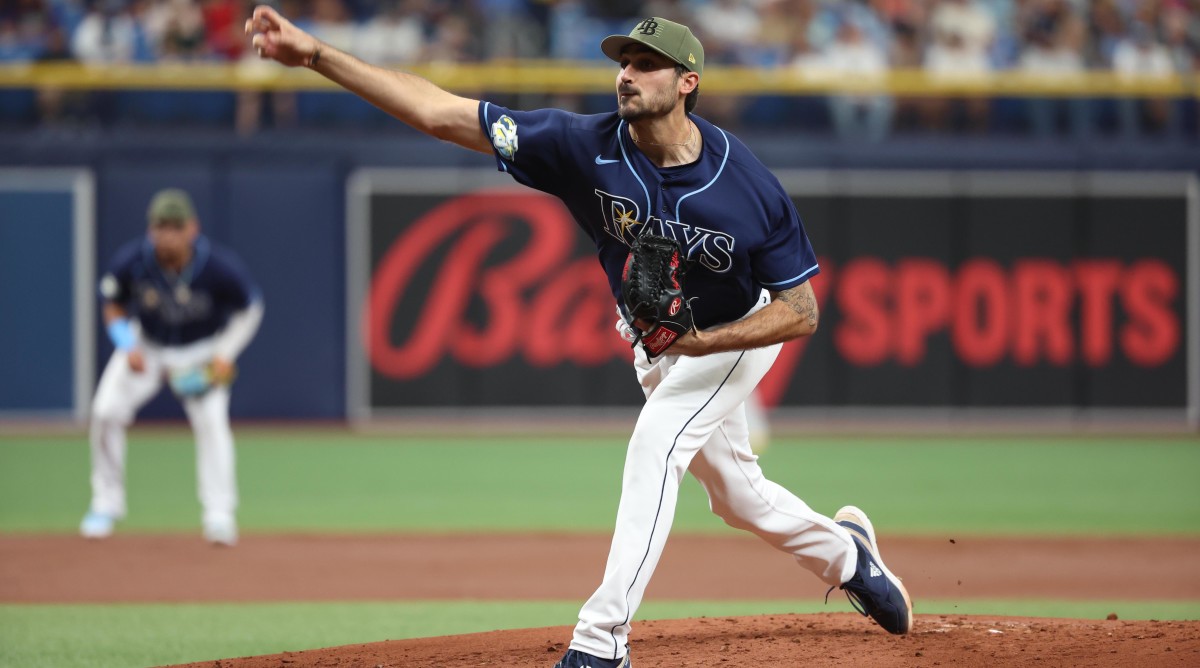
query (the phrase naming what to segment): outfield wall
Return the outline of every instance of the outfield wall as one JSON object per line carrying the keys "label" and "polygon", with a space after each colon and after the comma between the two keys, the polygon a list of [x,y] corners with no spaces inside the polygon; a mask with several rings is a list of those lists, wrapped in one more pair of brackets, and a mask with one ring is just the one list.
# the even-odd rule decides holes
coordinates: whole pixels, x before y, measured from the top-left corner
{"label": "outfield wall", "polygon": [[[1146,144],[1044,145],[1021,141],[945,140],[894,142],[878,147],[748,136],[747,141],[777,171],[794,197],[823,261],[823,324],[808,349],[790,352],[765,387],[765,399],[784,406],[933,408],[958,407],[1153,408],[1181,412],[1196,399],[1195,269],[1195,195],[1200,156],[1192,146]],[[639,400],[616,344],[603,342],[595,281],[586,284],[587,322],[564,320],[541,332],[491,330],[487,306],[473,292],[457,319],[431,320],[426,304],[437,255],[455,247],[453,234],[430,246],[415,284],[385,332],[363,327],[364,282],[387,248],[447,197],[507,184],[486,158],[421,138],[306,137],[234,139],[187,134],[0,138],[0,163],[25,176],[48,167],[78,169],[94,182],[94,270],[98,274],[119,244],[143,231],[145,204],[153,190],[172,184],[192,191],[207,233],[243,254],[264,289],[268,312],[260,335],[244,356],[233,410],[237,417],[342,419],[414,407],[524,405],[625,405]],[[553,263],[587,260],[582,236],[569,229],[570,249],[547,264],[528,288],[518,319],[559,317],[564,310],[524,308],[571,298],[551,284]],[[368,181],[410,194],[394,201],[365,247],[350,221],[370,210],[357,195]],[[406,349],[417,321],[428,323],[424,353],[439,352],[438,326],[473,332],[476,343],[423,358]],[[391,341],[394,363],[424,368],[397,383],[393,369],[361,364],[370,335]],[[44,375],[72,388],[64,413],[77,415],[94,377],[62,364]],[[74,353],[98,370],[112,350],[93,321],[91,349]],[[531,238],[527,230],[516,235],[489,260],[494,274]],[[0,264],[44,250],[38,242],[19,241],[0,245]],[[180,415],[172,400],[160,396],[142,414],[155,417]],[[0,399],[23,394],[13,375],[0,377]],[[9,415],[32,411],[27,400],[0,406]],[[3,300],[6,318],[34,307]],[[6,205],[0,219],[8,226],[19,213]],[[533,197],[515,188],[505,197]],[[970,301],[977,317],[963,316]]]}

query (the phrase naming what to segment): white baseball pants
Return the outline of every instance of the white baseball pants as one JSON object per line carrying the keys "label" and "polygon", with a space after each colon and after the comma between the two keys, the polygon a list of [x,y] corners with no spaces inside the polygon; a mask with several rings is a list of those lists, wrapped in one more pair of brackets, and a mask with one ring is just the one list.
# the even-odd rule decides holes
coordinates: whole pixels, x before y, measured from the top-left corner
{"label": "white baseball pants", "polygon": [[[751,449],[744,402],[773,364],[782,344],[765,348],[692,357],[665,354],[648,363],[642,350],[635,350],[637,375],[647,397],[628,447],[616,524],[602,584],[582,608],[570,648],[612,660],[624,656],[631,622],[659,560],[673,522],[679,487],[685,471],[690,471],[706,491],[711,510],[731,526],[753,532],[778,549],[791,554],[799,564],[833,587],[853,577],[858,552],[848,532],[781,486],[765,478]],[[767,297],[750,312],[766,305]]]}
{"label": "white baseball pants", "polygon": [[[133,422],[137,411],[162,388],[166,374],[171,370],[192,368],[205,364],[213,357],[214,339],[206,339],[185,346],[175,347],[142,346],[146,369],[138,373],[129,368],[127,352],[115,351],[103,373],[93,402],[90,430],[92,502],[91,511],[122,519],[126,513],[125,470],[126,430]],[[233,517],[238,501],[236,483],[234,444],[229,417],[230,390],[227,386],[213,388],[202,396],[184,399],[182,403],[194,433],[196,448],[198,494],[203,510],[203,522]]]}

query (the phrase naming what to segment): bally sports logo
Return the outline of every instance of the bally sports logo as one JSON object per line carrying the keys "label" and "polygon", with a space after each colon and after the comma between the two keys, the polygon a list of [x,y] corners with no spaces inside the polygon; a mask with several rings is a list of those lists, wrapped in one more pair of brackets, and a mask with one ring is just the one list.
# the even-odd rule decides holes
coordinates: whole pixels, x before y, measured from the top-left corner
{"label": "bally sports logo", "polygon": [[[1183,339],[1183,281],[1175,267],[1157,257],[1055,259],[1030,255],[1003,260],[973,255],[954,263],[916,256],[887,260],[869,256],[819,257],[821,273],[811,281],[823,314],[816,336],[787,344],[760,388],[765,402],[774,403],[786,390],[810,340],[818,340],[848,367],[863,369],[938,365],[947,357],[965,368],[1156,368],[1181,363]],[[614,299],[606,279],[571,218],[558,201],[542,194],[506,191],[472,193],[446,199],[385,239],[379,239],[361,325],[371,370],[379,378],[397,382],[417,381],[448,365],[480,371],[515,364],[549,373],[561,368],[630,363],[631,347],[614,332]],[[680,299],[669,307],[673,316],[683,307]]]}

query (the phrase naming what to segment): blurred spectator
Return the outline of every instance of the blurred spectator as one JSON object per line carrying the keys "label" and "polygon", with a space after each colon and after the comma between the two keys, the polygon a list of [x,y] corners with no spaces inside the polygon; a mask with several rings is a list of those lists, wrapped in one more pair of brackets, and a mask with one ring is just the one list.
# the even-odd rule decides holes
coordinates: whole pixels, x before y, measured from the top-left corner
{"label": "blurred spectator", "polygon": [[365,22],[359,30],[356,47],[362,58],[368,62],[380,64],[392,64],[409,63],[415,61],[421,52],[424,41],[424,28],[419,14],[420,0],[388,0],[382,7],[379,13]]}
{"label": "blurred spectator", "polygon": [[996,33],[995,19],[978,0],[940,0],[930,18],[933,33],[944,37],[953,36],[960,45],[961,51],[965,54],[969,54],[974,58],[987,57]]}
{"label": "blurred spectator", "polygon": [[128,63],[135,60],[139,54],[149,54],[145,37],[123,0],[97,0],[80,23],[72,39],[71,48],[77,59],[86,64]]}
{"label": "blurred spectator", "polygon": [[531,0],[476,0],[477,9],[483,17],[484,56],[487,60],[543,57],[546,52],[548,9],[545,4]]}
{"label": "blurred spectator", "polygon": [[356,51],[357,30],[350,20],[348,9],[342,0],[312,0],[312,6],[311,23],[309,32],[318,39],[338,49],[348,51]]}
{"label": "blurred spectator", "polygon": [[[857,20],[844,20],[840,26],[836,40],[825,53],[822,64],[833,76],[860,82],[882,81],[888,70],[887,56],[882,47],[868,40]],[[832,95],[829,99],[831,116],[837,135],[843,139],[860,140],[875,142],[884,140],[890,129],[894,104],[891,97],[883,94],[863,95]]]}
{"label": "blurred spectator", "polygon": [[1091,65],[1107,69],[1111,67],[1113,62],[1113,54],[1117,46],[1125,37],[1125,22],[1115,0],[1095,0],[1090,9],[1090,34],[1088,54],[1088,60]]}
{"label": "blurred spectator", "polygon": [[695,19],[691,9],[693,5],[686,0],[646,0],[641,9],[641,14],[645,16],[652,16],[661,17],[691,26],[695,26]]}
{"label": "blurred spectator", "polygon": [[190,60],[207,56],[205,19],[199,6],[191,0],[158,0],[142,14],[142,24],[149,40],[155,47],[159,58],[169,60]]}
{"label": "blurred spectator", "polygon": [[1193,15],[1182,6],[1174,6],[1162,12],[1161,21],[1164,45],[1167,49],[1175,70],[1179,75],[1188,76],[1197,70],[1197,59],[1200,55],[1200,15]]}
{"label": "blurred spectator", "polygon": [[[747,62],[758,67],[774,67],[787,64],[790,57],[790,51],[797,34],[802,31],[812,13],[813,0],[766,0],[759,6],[760,24],[759,33],[748,47],[745,54]],[[695,21],[688,23],[687,19],[671,19],[689,25],[694,25]]]}
{"label": "blurred spectator", "polygon": [[[705,41],[710,62],[737,66],[797,68],[809,76],[881,77],[886,72],[924,70],[930,78],[969,80],[1009,68],[1050,77],[1109,70],[1128,78],[1195,76],[1200,56],[1200,0],[277,0],[302,28],[373,63],[494,61],[543,57],[603,61],[594,44],[605,36],[628,29],[628,19],[661,16],[690,25]],[[987,129],[1020,119],[1040,137],[1067,128],[1076,138],[1117,123],[1123,133],[1177,132],[1183,121],[1195,117],[1195,100],[1055,98],[1013,102],[984,96],[937,98],[864,94],[832,96],[827,100],[767,94],[754,99],[709,93],[702,103],[705,114],[726,125],[756,122],[791,122],[793,115],[806,127],[833,127],[842,137],[878,138],[891,131]],[[157,60],[241,60],[246,54],[241,22],[254,0],[0,0],[0,62],[31,62],[72,56],[87,65]],[[280,127],[295,124],[296,104],[292,93],[240,93],[236,127],[248,133],[265,121]],[[588,111],[599,95],[577,94],[574,103],[557,99],[554,104]],[[522,94],[511,100],[517,107],[545,106],[545,97]],[[55,94],[46,90],[44,116],[57,117]],[[28,89],[21,118],[33,117]],[[107,123],[125,113],[113,106],[114,115],[101,112]],[[243,66],[258,66],[251,53]]]}
{"label": "blurred spectator", "polygon": [[441,17],[434,27],[434,31],[421,56],[422,60],[434,63],[450,63],[479,61],[478,44],[474,39],[469,21],[463,16],[456,14],[448,14]]}
{"label": "blurred spectator", "polygon": [[[892,20],[893,36],[889,59],[893,70],[912,71],[920,70],[923,66],[922,31],[923,22],[918,22],[912,14],[896,15]],[[894,101],[893,128],[902,131],[914,130],[922,125],[921,116],[924,100],[908,96],[897,96]]]}
{"label": "blurred spectator", "polygon": [[744,54],[754,43],[760,32],[761,25],[758,12],[749,4],[748,0],[711,0],[696,7],[694,14],[695,23],[692,27],[705,48],[705,63],[744,64],[748,59]]}
{"label": "blurred spectator", "polygon": [[[934,77],[946,80],[958,79],[969,80],[987,77],[993,69],[989,51],[995,32],[994,19],[974,0],[942,0],[931,17],[932,41],[925,54],[925,70]],[[924,102],[923,115],[926,127],[933,130],[956,129],[986,130],[989,119],[989,100],[984,97],[970,97],[955,99],[933,97]]]}
{"label": "blurred spectator", "polygon": [[[1151,27],[1142,23],[1135,23],[1128,37],[1117,44],[1113,54],[1113,71],[1124,80],[1166,79],[1175,73],[1174,63],[1167,48],[1157,40]],[[1143,128],[1152,128],[1173,135],[1178,133],[1178,116],[1170,99],[1159,97],[1142,99],[1125,97],[1119,100],[1118,109],[1122,135],[1131,138],[1139,135]]]}
{"label": "blurred spectator", "polygon": [[0,62],[27,62],[32,61],[36,53],[36,47],[24,41],[18,29],[16,20],[12,17],[0,16]]}
{"label": "blurred spectator", "polygon": [[[292,128],[298,125],[298,110],[297,93],[290,91],[265,91],[243,90],[237,96],[234,117],[235,129],[239,134],[246,135],[256,132],[261,126],[266,125],[284,129]],[[239,63],[239,68],[245,77],[271,73],[277,65],[260,60],[253,51],[244,50]],[[299,0],[280,0],[280,10],[296,17],[296,22],[310,29],[312,25],[311,16],[301,11],[302,7],[308,7]]]}
{"label": "blurred spectator", "polygon": [[[36,101],[38,118],[41,123],[48,126],[61,126],[67,124],[81,124],[87,122],[87,94],[81,91],[69,91],[53,85],[46,85],[38,88],[36,92]],[[46,36],[42,51],[37,60],[43,63],[62,63],[74,60],[71,52],[66,30],[59,26],[52,26]]]}
{"label": "blurred spectator", "polygon": [[[1083,46],[1086,35],[1086,27],[1081,19],[1074,15],[1064,0],[1049,0],[1039,3],[1039,8],[1027,17],[1028,24],[1025,31],[1026,46],[1021,54],[1019,68],[1026,73],[1044,78],[1059,79],[1080,76],[1086,71]],[[1085,98],[1062,99],[1044,98],[1030,98],[1026,104],[1030,126],[1038,137],[1047,137],[1057,133],[1061,115],[1066,114],[1071,134],[1081,139],[1091,135],[1091,103]]]}
{"label": "blurred spectator", "polygon": [[204,21],[206,42],[209,52],[227,60],[237,60],[245,49],[244,22],[248,15],[239,0],[203,0],[201,11]]}
{"label": "blurred spectator", "polygon": [[0,2],[0,62],[29,62],[35,60],[43,50],[46,34],[52,24],[47,12],[43,8],[41,0],[15,0],[8,2]]}

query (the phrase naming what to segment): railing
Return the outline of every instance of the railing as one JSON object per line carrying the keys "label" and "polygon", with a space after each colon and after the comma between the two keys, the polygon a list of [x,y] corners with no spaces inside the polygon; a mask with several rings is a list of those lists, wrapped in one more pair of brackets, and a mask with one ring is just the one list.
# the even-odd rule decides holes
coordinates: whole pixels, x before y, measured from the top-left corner
{"label": "railing", "polygon": [[[898,70],[876,76],[787,68],[768,69],[714,66],[702,77],[704,94],[745,95],[813,95],[877,93],[906,96],[1025,97],[1143,97],[1200,98],[1200,78],[1175,76],[1133,79],[1110,72],[1089,72],[1076,75],[1047,76],[1006,70],[985,75],[936,75],[920,70]],[[339,91],[339,86],[305,69],[290,69],[271,63],[251,60],[227,64],[165,63],[150,65],[116,65],[94,66],[61,63],[0,66],[0,88],[53,88],[83,90],[123,89],[130,90],[315,91]],[[614,89],[616,66],[596,62],[515,61],[506,63],[405,65],[402,69],[426,78],[445,89],[464,92],[582,94],[611,93]]]}

